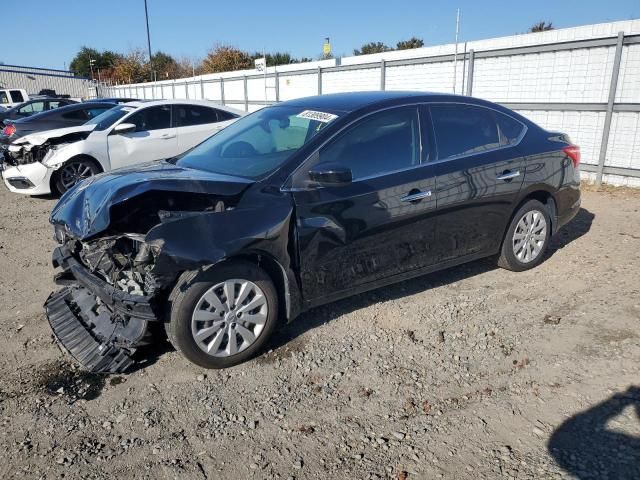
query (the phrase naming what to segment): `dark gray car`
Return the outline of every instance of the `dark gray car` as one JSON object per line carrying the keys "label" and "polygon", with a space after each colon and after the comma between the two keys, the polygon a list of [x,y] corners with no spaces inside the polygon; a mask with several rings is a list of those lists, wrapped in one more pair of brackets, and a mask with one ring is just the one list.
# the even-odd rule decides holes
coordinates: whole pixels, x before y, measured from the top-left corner
{"label": "dark gray car", "polygon": [[9,121],[0,134],[0,144],[10,144],[12,141],[25,135],[37,132],[80,125],[115,106],[115,103],[105,102],[92,102],[90,103],[81,103],[70,105],[47,111],[22,119],[13,121]]}
{"label": "dark gray car", "polygon": [[39,98],[25,102],[7,110],[0,112],[0,122],[7,120],[16,120],[25,118],[44,112],[65,106],[78,103],[76,101],[68,99],[54,98]]}

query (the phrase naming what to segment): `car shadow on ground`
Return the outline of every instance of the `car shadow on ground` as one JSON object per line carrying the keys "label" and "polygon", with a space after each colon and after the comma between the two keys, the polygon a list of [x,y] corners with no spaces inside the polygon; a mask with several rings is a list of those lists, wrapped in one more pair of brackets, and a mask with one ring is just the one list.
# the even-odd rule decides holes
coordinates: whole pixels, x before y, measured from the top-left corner
{"label": "car shadow on ground", "polygon": [[563,248],[572,242],[589,232],[593,222],[595,215],[589,211],[583,208],[581,208],[573,219],[566,225],[561,228],[553,237],[548,249],[547,255],[551,256],[557,251]]}
{"label": "car shadow on ground", "polygon": [[[275,350],[284,346],[307,331],[325,324],[350,312],[364,308],[376,303],[394,300],[419,293],[433,288],[443,286],[484,273],[497,268],[496,259],[491,257],[433,273],[374,290],[319,307],[304,313],[299,317],[276,332],[267,346],[267,350]],[[582,207],[574,218],[560,229],[553,238],[546,255],[547,259],[559,250],[586,234],[591,228],[595,215]]]}
{"label": "car shadow on ground", "polygon": [[[640,437],[626,433],[619,428],[623,426],[637,430],[640,425],[640,386],[631,386],[624,392],[616,394],[599,404],[566,420],[554,431],[548,442],[548,451],[562,469],[579,480],[596,479],[605,479],[628,480],[640,478]],[[633,420],[620,416],[616,426],[608,424],[629,407],[633,408]]]}

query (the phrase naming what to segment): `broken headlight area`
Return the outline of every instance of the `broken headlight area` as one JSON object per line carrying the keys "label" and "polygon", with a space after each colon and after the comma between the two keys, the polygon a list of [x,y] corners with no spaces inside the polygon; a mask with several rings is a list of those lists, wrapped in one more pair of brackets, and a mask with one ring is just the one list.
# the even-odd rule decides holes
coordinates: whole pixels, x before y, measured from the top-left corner
{"label": "broken headlight area", "polygon": [[153,296],[158,288],[155,276],[152,271],[155,264],[155,260],[158,250],[144,242],[144,235],[134,234],[129,234],[98,239],[92,242],[82,243],[78,253],[80,260],[91,272],[99,276],[112,286],[132,295],[144,295]]}
{"label": "broken headlight area", "polygon": [[57,149],[62,147],[64,145],[51,145],[48,142],[42,145],[33,145],[29,144],[19,145],[11,145],[5,155],[5,159],[6,163],[15,166],[31,164],[37,162],[44,163],[52,156],[53,156]]}
{"label": "broken headlight area", "polygon": [[56,282],[65,287],[50,296],[44,305],[50,325],[60,344],[89,371],[109,373],[123,372],[134,363],[132,356],[138,347],[151,343],[150,326],[162,320],[162,287],[157,280],[154,271],[157,249],[145,243],[141,235],[131,234],[105,237],[88,242],[67,239],[54,252],[53,265],[64,270],[56,276]]}

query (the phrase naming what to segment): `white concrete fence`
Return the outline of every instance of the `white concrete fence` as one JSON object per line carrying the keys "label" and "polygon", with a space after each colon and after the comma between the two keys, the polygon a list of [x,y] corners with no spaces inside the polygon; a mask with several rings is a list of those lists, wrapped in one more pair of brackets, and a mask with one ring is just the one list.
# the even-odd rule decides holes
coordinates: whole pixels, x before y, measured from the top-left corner
{"label": "white concrete fence", "polygon": [[608,23],[461,43],[456,57],[453,44],[267,68],[266,75],[250,70],[211,74],[175,80],[112,87],[104,94],[148,99],[210,99],[250,112],[275,102],[311,95],[364,90],[417,90],[460,93],[498,102],[521,113],[547,129],[567,132],[582,148],[582,174],[590,180],[620,185],[640,186],[640,20]]}

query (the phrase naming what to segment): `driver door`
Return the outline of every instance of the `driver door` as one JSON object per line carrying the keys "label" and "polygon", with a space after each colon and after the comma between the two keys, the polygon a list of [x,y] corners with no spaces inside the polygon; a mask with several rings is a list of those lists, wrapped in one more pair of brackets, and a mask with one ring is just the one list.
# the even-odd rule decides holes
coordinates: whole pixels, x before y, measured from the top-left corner
{"label": "driver door", "polygon": [[125,119],[120,123],[131,123],[136,125],[135,131],[121,134],[116,133],[112,130],[108,137],[108,151],[110,163],[112,169],[128,166],[139,163],[159,160],[173,157],[179,154],[176,128],[172,126],[171,111],[171,105],[143,108]]}

